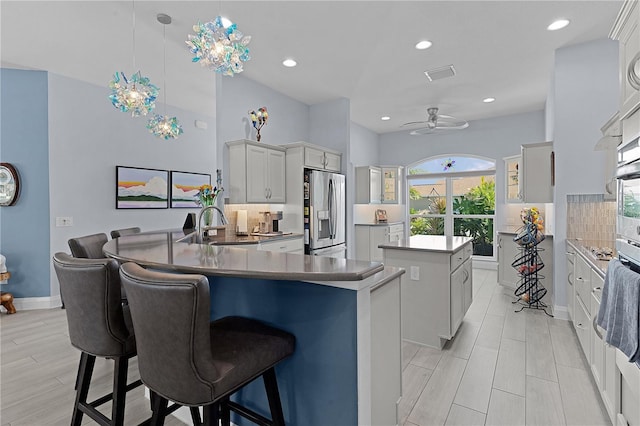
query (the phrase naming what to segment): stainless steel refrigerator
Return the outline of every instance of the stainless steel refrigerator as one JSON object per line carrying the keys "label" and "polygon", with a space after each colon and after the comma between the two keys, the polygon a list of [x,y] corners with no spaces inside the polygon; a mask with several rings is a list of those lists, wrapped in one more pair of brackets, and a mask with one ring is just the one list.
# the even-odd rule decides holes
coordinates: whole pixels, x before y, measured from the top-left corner
{"label": "stainless steel refrigerator", "polygon": [[305,169],[304,176],[304,220],[305,254],[342,258],[346,258],[346,214],[345,191],[345,176],[340,174],[326,172],[317,170]]}

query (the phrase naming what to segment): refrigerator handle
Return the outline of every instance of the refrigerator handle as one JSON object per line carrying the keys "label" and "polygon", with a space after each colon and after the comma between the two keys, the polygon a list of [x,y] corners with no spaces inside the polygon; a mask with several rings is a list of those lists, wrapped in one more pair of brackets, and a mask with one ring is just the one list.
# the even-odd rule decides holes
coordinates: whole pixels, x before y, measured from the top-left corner
{"label": "refrigerator handle", "polygon": [[334,199],[334,190],[335,190],[332,179],[329,179],[328,192],[328,199],[329,221],[329,238],[332,239],[334,238],[334,225],[333,221]]}

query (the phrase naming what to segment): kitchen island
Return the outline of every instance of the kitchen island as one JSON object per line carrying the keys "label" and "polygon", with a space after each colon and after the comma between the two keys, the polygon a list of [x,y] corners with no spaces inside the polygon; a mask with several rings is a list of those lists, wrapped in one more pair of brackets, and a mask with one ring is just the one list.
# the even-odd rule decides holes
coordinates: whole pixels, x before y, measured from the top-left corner
{"label": "kitchen island", "polygon": [[471,263],[472,239],[467,237],[456,237],[421,235],[417,235],[396,242],[378,245],[384,251],[384,265],[406,268],[409,276],[402,283],[402,339],[418,344],[441,349],[447,341],[453,338],[461,323],[472,301],[473,296]]}
{"label": "kitchen island", "polygon": [[[181,242],[185,235],[182,231],[162,231],[125,236],[110,241],[104,246],[103,253],[122,262],[132,261],[146,267],[168,271],[204,274],[210,282],[211,318],[216,319],[230,315],[239,315],[257,319],[290,332],[296,336],[296,351],[276,368],[286,424],[323,425],[396,424],[397,405],[401,396],[400,282],[404,270],[375,263],[278,252],[249,250],[238,247]],[[262,383],[258,380],[237,393],[235,398],[264,415],[269,413]]]}

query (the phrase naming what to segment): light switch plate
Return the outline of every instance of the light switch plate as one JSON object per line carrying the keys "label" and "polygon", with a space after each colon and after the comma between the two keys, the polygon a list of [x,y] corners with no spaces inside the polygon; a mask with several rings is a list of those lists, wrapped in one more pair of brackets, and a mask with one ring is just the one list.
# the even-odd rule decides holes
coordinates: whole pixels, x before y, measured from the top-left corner
{"label": "light switch plate", "polygon": [[411,266],[410,269],[410,276],[411,280],[419,280],[419,267],[417,266]]}
{"label": "light switch plate", "polygon": [[73,217],[56,217],[56,227],[68,227],[73,226]]}

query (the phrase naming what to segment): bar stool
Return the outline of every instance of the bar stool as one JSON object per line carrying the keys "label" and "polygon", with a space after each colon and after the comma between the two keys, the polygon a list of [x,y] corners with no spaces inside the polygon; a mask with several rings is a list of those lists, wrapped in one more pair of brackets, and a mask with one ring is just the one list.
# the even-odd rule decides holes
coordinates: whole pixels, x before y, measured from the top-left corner
{"label": "bar stool", "polygon": [[[227,317],[210,322],[209,282],[203,275],[173,274],[146,270],[133,263],[126,263],[120,269],[121,281],[127,292],[137,341],[139,370],[142,381],[151,390],[153,408],[152,425],[162,425],[166,415],[177,408],[175,404],[168,408],[168,400],[190,407],[204,406],[204,424],[218,426],[218,420],[222,420],[222,425],[230,425],[230,410],[260,425],[285,425],[275,374],[275,365],[293,353],[295,345],[295,336],[252,319],[240,317]],[[229,400],[231,395],[260,376],[263,377],[272,420]]]}
{"label": "bar stool", "polygon": [[98,259],[105,258],[102,250],[104,245],[108,242],[107,234],[101,233],[68,239],[68,242],[72,255],[77,258]]}
{"label": "bar stool", "polygon": [[[65,300],[69,334],[71,344],[81,351],[73,415],[71,425],[81,425],[83,414],[86,414],[101,425],[122,425],[124,420],[126,392],[142,384],[140,380],[127,384],[128,359],[136,355],[136,343],[129,315],[125,311],[129,308],[122,306],[120,290],[119,265],[115,259],[83,259],[75,258],[65,253],[56,253],[53,258],[53,263],[60,285],[61,294]],[[114,359],[113,392],[92,402],[87,402],[87,398],[96,357]],[[111,419],[99,412],[96,407],[110,400],[113,401]]]}
{"label": "bar stool", "polygon": [[137,227],[130,227],[132,228],[127,228],[115,230],[112,230],[110,233],[112,239],[114,239],[123,236],[136,234],[141,232],[141,228]]}

